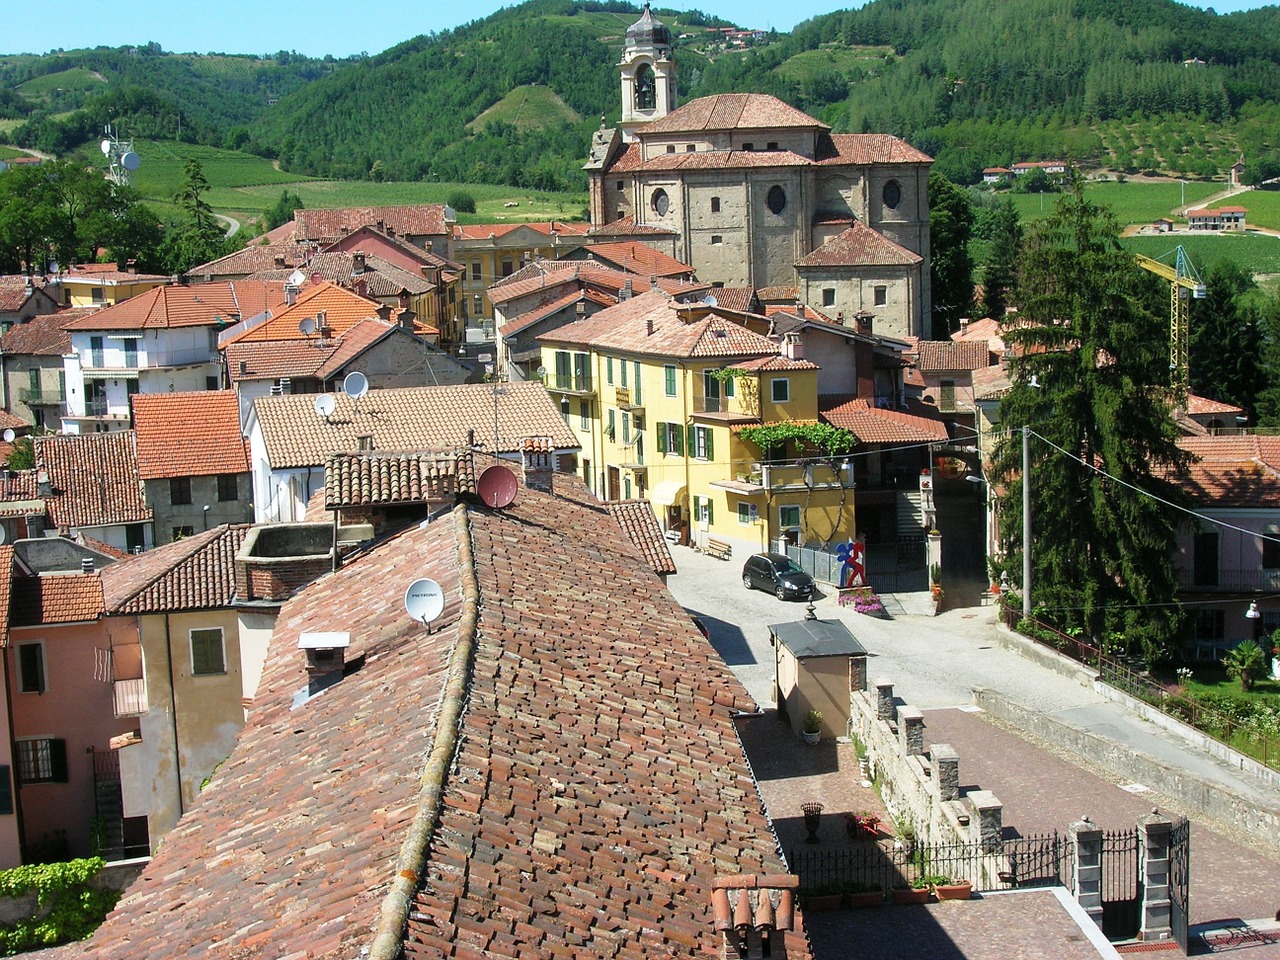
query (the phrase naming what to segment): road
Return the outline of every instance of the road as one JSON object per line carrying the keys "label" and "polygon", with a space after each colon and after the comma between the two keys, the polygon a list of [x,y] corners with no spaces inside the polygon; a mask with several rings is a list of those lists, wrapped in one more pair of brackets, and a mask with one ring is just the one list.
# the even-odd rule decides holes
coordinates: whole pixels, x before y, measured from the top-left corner
{"label": "road", "polygon": [[229,216],[218,214],[214,214],[215,218],[228,224],[228,228],[224,236],[229,239],[237,233],[241,228],[241,222]]}

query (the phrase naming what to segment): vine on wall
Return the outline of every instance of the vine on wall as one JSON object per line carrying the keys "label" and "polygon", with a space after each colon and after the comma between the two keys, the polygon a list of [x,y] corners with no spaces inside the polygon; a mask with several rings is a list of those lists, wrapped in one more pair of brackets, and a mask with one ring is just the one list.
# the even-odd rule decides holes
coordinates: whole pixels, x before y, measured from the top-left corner
{"label": "vine on wall", "polygon": [[0,895],[16,899],[34,893],[37,899],[36,915],[10,924],[0,924],[0,953],[7,955],[88,938],[120,899],[119,891],[91,887],[90,883],[105,865],[100,857],[54,863],[25,865],[0,872]]}
{"label": "vine on wall", "polygon": [[782,423],[744,427],[739,434],[742,439],[754,443],[763,451],[782,447],[790,440],[804,445],[804,452],[810,451],[821,455],[838,456],[848,453],[856,447],[857,439],[852,432],[824,423],[808,424]]}

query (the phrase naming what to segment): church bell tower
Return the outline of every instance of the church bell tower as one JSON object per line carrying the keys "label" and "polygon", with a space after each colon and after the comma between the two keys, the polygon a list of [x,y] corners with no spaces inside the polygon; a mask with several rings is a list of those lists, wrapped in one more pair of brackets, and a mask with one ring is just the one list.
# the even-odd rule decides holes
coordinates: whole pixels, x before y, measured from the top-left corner
{"label": "church bell tower", "polygon": [[623,140],[627,142],[635,140],[635,128],[665,116],[676,108],[676,78],[670,29],[651,15],[650,4],[646,2],[640,19],[628,28],[621,61],[619,65],[621,84],[621,125]]}

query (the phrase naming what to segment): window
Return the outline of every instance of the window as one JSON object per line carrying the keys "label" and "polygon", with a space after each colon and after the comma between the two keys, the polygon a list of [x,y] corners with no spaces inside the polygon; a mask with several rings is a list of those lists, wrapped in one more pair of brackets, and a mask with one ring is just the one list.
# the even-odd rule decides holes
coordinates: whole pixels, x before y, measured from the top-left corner
{"label": "window", "polygon": [[656,83],[654,70],[649,64],[644,63],[636,70],[634,95],[635,109],[644,111],[653,110],[656,106]]}
{"label": "window", "polygon": [[666,397],[673,397],[677,396],[677,371],[675,365],[664,365],[664,392]]}
{"label": "window", "polygon": [[612,357],[606,357],[606,380],[608,385],[614,385],[614,361]]}
{"label": "window", "polygon": [[623,498],[628,500],[632,498],[632,481],[629,475],[623,478]]}
{"label": "window", "polygon": [[778,142],[774,141],[769,141],[771,142],[767,142],[767,150],[774,151],[778,150],[779,146]]}
{"label": "window", "polygon": [[628,363],[624,360],[620,360],[619,364],[620,370],[620,385],[625,388],[628,387]]}
{"label": "window", "polygon": [[1205,609],[1201,608],[1194,611],[1194,617],[1193,628],[1195,633],[1194,640],[1222,641],[1225,637],[1225,624],[1224,611],[1220,609]]}
{"label": "window", "polygon": [[710,427],[698,425],[693,427],[693,436],[692,453],[697,459],[710,460],[714,459],[713,446],[713,433]]}
{"label": "window", "polygon": [[776,215],[780,215],[785,210],[787,201],[785,192],[779,185],[774,185],[769,190],[766,196],[766,205],[770,211]]}
{"label": "window", "polygon": [[614,408],[608,408],[606,412],[607,413],[605,430],[605,434],[611,441],[616,437],[616,412]]}
{"label": "window", "polygon": [[138,340],[135,338],[127,338],[122,340],[124,355],[124,364],[126,368],[136,368],[138,364]]}
{"label": "window", "polygon": [[659,453],[683,456],[684,451],[683,436],[683,427],[677,423],[661,423],[658,428],[657,435],[658,449]]}
{"label": "window", "polygon": [[568,397],[562,397],[560,402],[561,414],[563,420],[567,426],[570,422],[570,403]]}
{"label": "window", "polygon": [[776,378],[771,381],[771,398],[774,403],[784,403],[789,401],[789,378]]}
{"label": "window", "polygon": [[720,198],[717,196],[710,198],[710,209],[712,213],[719,213],[721,207]]}
{"label": "window", "polygon": [[1280,533],[1273,533],[1274,525],[1269,523],[1264,527],[1263,534],[1270,539],[1262,540],[1262,567],[1266,569],[1273,569],[1280,568],[1280,543],[1275,539]]}
{"label": "window", "polygon": [[629,412],[623,411],[621,414],[621,442],[625,445],[630,445],[632,440],[631,431],[632,420]]}
{"label": "window", "polygon": [[799,505],[780,505],[778,514],[780,527],[785,529],[788,528],[797,528],[800,526],[801,514],[801,509]]}
{"label": "window", "polygon": [[91,301],[96,304],[99,304],[105,302],[105,295],[104,290],[100,287],[96,287],[91,290]]}
{"label": "window", "polygon": [[823,288],[822,293],[822,305],[826,307],[835,306],[835,294],[836,292],[834,288]]}
{"label": "window", "polygon": [[713,521],[713,506],[709,497],[695,497],[695,519],[700,523],[704,525],[710,525]]}
{"label": "window", "polygon": [[232,502],[239,500],[238,479],[237,474],[219,474],[217,478],[217,497],[220,502]]}
{"label": "window", "polygon": [[741,524],[750,524],[755,522],[758,516],[757,507],[754,503],[740,501],[737,506],[738,516],[738,522]]}
{"label": "window", "polygon": [[670,201],[666,191],[659,187],[651,196],[651,206],[654,212],[659,216],[665,216],[669,209]]}
{"label": "window", "polygon": [[189,525],[172,526],[172,539],[176,541],[188,538],[194,535],[194,527]]}
{"label": "window", "polygon": [[172,477],[170,481],[170,501],[172,505],[188,505],[192,503],[191,482],[189,477]]}
{"label": "window", "polygon": [[68,783],[68,775],[65,740],[48,738],[16,740],[19,784],[24,785],[38,783]]}
{"label": "window", "polygon": [[754,150],[754,146],[752,142],[743,143],[741,149],[745,151],[749,152]]}
{"label": "window", "polygon": [[1216,531],[1195,533],[1193,548],[1193,583],[1197,586],[1216,586],[1219,581],[1219,537]]}
{"label": "window", "polygon": [[220,387],[219,377],[211,375],[206,377],[206,390],[211,391],[217,391]]}
{"label": "window", "polygon": [[208,628],[206,629],[194,629],[189,632],[191,651],[192,676],[203,675],[226,674],[226,667],[222,628]]}
{"label": "window", "polygon": [[711,235],[710,241],[712,245],[721,245],[723,241],[722,235]]}
{"label": "window", "polygon": [[473,311],[475,316],[479,317],[483,312],[483,299],[481,294],[473,294]]}
{"label": "window", "polygon": [[633,367],[633,402],[637,405],[642,404],[641,382],[642,384],[641,371],[641,365],[639,361],[635,361]]}
{"label": "window", "polygon": [[624,180],[616,180],[616,192],[624,192]]}
{"label": "window", "polygon": [[696,144],[686,144],[686,152],[696,152]]}
{"label": "window", "polygon": [[42,693],[47,689],[44,662],[42,642],[20,643],[17,648],[19,671],[19,690],[23,693]]}
{"label": "window", "polygon": [[954,412],[956,408],[955,404],[956,396],[956,385],[954,380],[942,379],[940,385],[939,410],[945,412]]}
{"label": "window", "polygon": [[873,302],[875,306],[885,306],[887,303],[887,286],[882,285],[878,285],[873,288]]}
{"label": "window", "polygon": [[902,193],[900,184],[895,180],[890,180],[885,185],[882,192],[882,197],[884,205],[888,209],[893,210],[897,208],[901,201]]}
{"label": "window", "polygon": [[667,154],[673,154],[676,152],[676,148],[674,144],[668,144],[666,150]]}
{"label": "window", "polygon": [[579,419],[580,429],[585,430],[589,429],[589,403],[584,400],[579,402]]}
{"label": "window", "polygon": [[40,398],[41,388],[39,368],[28,368],[28,388],[33,400],[38,402]]}
{"label": "window", "polygon": [[511,275],[514,271],[514,263],[513,258],[503,258],[501,265],[501,276],[505,278]]}
{"label": "window", "polygon": [[11,773],[10,765],[0,765],[0,815],[10,815],[14,813]]}
{"label": "window", "polygon": [[101,368],[104,364],[104,338],[100,336],[92,336],[90,339],[90,366],[94,368]]}
{"label": "window", "polygon": [[474,281],[480,281],[482,278],[482,262],[479,260],[475,260],[471,262],[471,279]]}

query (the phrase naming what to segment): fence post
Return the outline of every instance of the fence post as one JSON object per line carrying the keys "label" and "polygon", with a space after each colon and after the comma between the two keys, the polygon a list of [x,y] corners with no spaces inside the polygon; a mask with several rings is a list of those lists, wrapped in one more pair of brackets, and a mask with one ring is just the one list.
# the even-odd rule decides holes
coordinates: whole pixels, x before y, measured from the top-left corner
{"label": "fence post", "polygon": [[975,814],[971,828],[984,854],[998,854],[1003,850],[1002,829],[1002,804],[992,792],[984,790],[969,792],[968,799],[973,807]]}
{"label": "fence post", "polygon": [[893,682],[885,678],[875,680],[876,692],[876,713],[877,719],[885,721],[893,721],[896,717],[896,710],[893,700]]}
{"label": "fence post", "polygon": [[1102,898],[1102,831],[1091,822],[1086,816],[1079,821],[1073,822],[1067,830],[1071,840],[1075,865],[1072,893],[1086,913],[1101,928],[1103,919]]}
{"label": "fence post", "polygon": [[929,748],[934,772],[933,778],[940,800],[946,801],[959,799],[959,760],[957,752],[948,744],[935,743]]}
{"label": "fence post", "polygon": [[1141,878],[1143,884],[1141,926],[1139,938],[1143,940],[1166,940],[1172,936],[1169,876],[1172,822],[1154,809],[1139,819],[1139,827],[1142,833]]}
{"label": "fence post", "polygon": [[924,719],[922,711],[913,706],[905,705],[898,710],[899,728],[899,745],[904,756],[918,756],[924,753]]}

